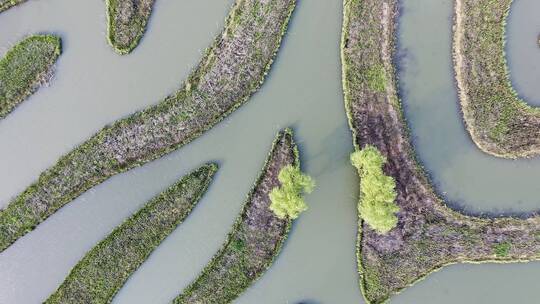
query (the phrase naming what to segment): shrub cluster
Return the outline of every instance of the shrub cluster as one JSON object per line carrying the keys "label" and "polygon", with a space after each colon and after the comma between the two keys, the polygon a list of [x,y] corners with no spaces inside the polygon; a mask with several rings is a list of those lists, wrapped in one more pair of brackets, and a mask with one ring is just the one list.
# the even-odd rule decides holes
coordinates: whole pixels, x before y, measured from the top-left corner
{"label": "shrub cluster", "polygon": [[396,226],[398,220],[395,213],[399,211],[399,208],[395,202],[396,197],[395,182],[393,178],[385,175],[382,169],[386,159],[376,147],[367,145],[364,149],[354,152],[351,156],[351,163],[358,169],[360,176],[360,184],[361,198],[358,205],[358,209],[360,216],[368,225],[379,233],[384,234]]}
{"label": "shrub cluster", "polygon": [[300,171],[299,167],[288,165],[281,170],[278,176],[281,186],[273,189],[269,195],[271,201],[270,208],[278,218],[282,219],[287,217],[291,219],[296,219],[300,213],[308,209],[308,208],[303,198],[303,194],[312,192],[315,184],[312,178]]}

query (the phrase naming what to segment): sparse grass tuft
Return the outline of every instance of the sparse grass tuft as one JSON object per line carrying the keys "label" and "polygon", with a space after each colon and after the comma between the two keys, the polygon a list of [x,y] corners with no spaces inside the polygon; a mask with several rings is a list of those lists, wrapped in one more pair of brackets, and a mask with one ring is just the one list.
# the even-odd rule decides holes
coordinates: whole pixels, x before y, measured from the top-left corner
{"label": "sparse grass tuft", "polygon": [[511,248],[511,243],[509,242],[502,242],[494,245],[493,246],[493,250],[496,256],[499,257],[504,257],[508,256],[509,253]]}

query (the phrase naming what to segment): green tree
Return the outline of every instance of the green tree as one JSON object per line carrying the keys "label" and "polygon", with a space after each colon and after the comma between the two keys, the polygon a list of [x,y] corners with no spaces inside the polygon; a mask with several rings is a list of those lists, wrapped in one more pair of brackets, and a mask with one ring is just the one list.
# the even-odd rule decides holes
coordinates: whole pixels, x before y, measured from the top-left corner
{"label": "green tree", "polygon": [[373,146],[368,145],[364,149],[354,152],[351,156],[351,163],[358,169],[360,176],[360,184],[361,198],[358,205],[359,216],[373,229],[379,233],[384,234],[391,230],[397,225],[398,219],[395,213],[399,211],[399,206],[394,202],[397,195],[395,189],[395,182],[393,178],[385,175],[382,168],[386,162],[386,158]]}
{"label": "green tree", "polygon": [[302,173],[298,167],[289,165],[280,170],[278,178],[282,186],[272,189],[269,196],[271,201],[270,208],[278,218],[283,218],[288,217],[292,219],[296,219],[300,213],[308,209],[303,197],[303,193],[311,193],[314,188],[315,184],[311,177]]}

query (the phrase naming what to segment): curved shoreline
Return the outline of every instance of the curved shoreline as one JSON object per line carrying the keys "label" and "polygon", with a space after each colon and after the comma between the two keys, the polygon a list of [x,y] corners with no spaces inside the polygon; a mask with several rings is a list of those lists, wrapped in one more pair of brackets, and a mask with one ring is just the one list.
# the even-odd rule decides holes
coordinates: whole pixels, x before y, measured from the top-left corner
{"label": "curved shoreline", "polygon": [[148,202],[139,210],[118,226],[105,238],[92,248],[73,268],[62,284],[58,288],[44,303],[109,303],[129,278],[160,244],[170,234],[186,219],[205,193],[213,179],[218,168],[216,164],[206,164],[189,173]]}
{"label": "curved shoreline", "polygon": [[49,80],[53,73],[53,67],[62,51],[60,38],[52,35],[33,35],[25,38],[12,47],[0,61],[0,120],[4,118],[8,115],[19,105],[38,90],[41,86]]}
{"label": "curved shoreline", "polygon": [[279,132],[273,143],[267,159],[259,176],[248,196],[242,212],[235,222],[225,242],[201,273],[173,302],[178,304],[183,303],[200,303],[201,299],[206,303],[227,303],[233,300],[265,273],[278,256],[287,237],[292,222],[290,218],[280,219],[269,209],[270,203],[269,192],[280,185],[278,178],[279,172],[288,165],[299,166],[299,153],[290,128]]}
{"label": "curved shoreline", "polygon": [[141,40],[146,30],[148,21],[152,12],[156,0],[106,0],[107,20],[107,40],[116,52],[122,55],[128,54],[136,48]]}
{"label": "curved shoreline", "polygon": [[533,157],[540,153],[540,108],[528,105],[525,100],[520,98],[511,83],[504,48],[505,42],[506,22],[513,0],[504,0],[499,2],[460,0],[454,0],[454,18],[452,48],[455,78],[456,84],[465,126],[474,143],[484,152],[498,157],[511,158]]}
{"label": "curved shoreline", "polygon": [[248,100],[261,86],[277,52],[287,28],[288,22],[296,4],[296,0],[275,0],[263,5],[257,0],[237,1],[227,18],[223,31],[218,35],[197,66],[179,90],[157,104],[107,126],[72,151],[60,158],[56,164],[42,173],[37,181],[11,201],[7,207],[0,211],[0,253],[60,208],[89,189],[111,177],[160,157],[190,142],[218,123]]}
{"label": "curved shoreline", "polygon": [[[435,271],[449,264],[496,262],[500,263],[521,262],[540,259],[540,216],[523,219],[509,217],[493,218],[482,218],[464,215],[449,208],[434,190],[416,157],[410,143],[407,126],[396,91],[396,76],[392,60],[395,51],[397,7],[397,0],[372,0],[368,1],[344,0],[344,17],[342,43],[343,84],[347,114],[353,135],[356,151],[368,144],[377,147],[386,157],[388,161],[384,168],[385,174],[396,179],[397,203],[401,209],[398,213],[398,225],[387,234],[381,235],[375,232],[359,218],[357,251],[360,286],[367,303],[381,303]],[[385,91],[376,91],[370,87],[364,74],[367,68],[374,65],[385,66]],[[506,250],[499,250],[504,243]]]}

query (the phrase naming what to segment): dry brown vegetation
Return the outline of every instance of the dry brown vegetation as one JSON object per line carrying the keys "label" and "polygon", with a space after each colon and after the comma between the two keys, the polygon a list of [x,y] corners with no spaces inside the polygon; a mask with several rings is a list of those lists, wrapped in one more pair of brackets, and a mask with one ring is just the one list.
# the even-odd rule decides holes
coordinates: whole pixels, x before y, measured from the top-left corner
{"label": "dry brown vegetation", "polygon": [[[383,168],[384,174],[395,179],[397,196],[395,201],[399,207],[397,226],[385,234],[378,233],[359,218],[358,247],[358,263],[361,289],[368,303],[380,303],[434,271],[448,264],[463,262],[509,262],[534,260],[540,258],[540,218],[536,216],[527,219],[505,218],[482,218],[463,215],[448,208],[435,192],[417,162],[408,137],[407,128],[396,91],[395,69],[392,60],[395,50],[395,38],[397,11],[397,0],[345,0],[342,45],[343,82],[346,106],[353,135],[356,151],[371,144],[388,159]],[[384,77],[376,77],[384,80],[384,88],[374,85],[368,71],[376,67],[382,67]]]}

